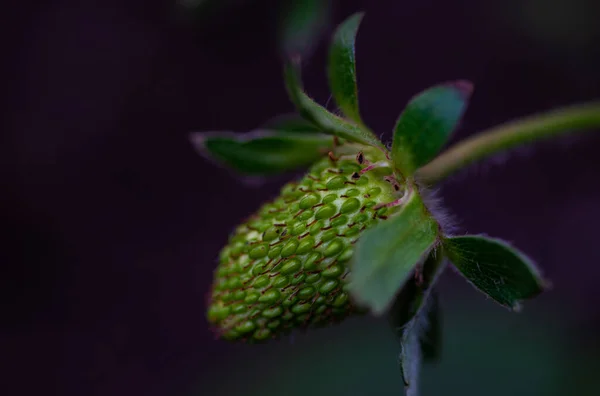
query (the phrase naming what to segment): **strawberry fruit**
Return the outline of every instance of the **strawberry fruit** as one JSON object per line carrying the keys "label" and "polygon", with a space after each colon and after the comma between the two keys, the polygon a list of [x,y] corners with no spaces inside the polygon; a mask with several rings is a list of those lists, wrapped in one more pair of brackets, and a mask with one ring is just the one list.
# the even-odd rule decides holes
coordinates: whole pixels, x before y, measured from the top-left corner
{"label": "strawberry fruit", "polygon": [[395,179],[390,166],[377,166],[387,161],[384,155],[371,147],[355,144],[345,144],[341,148],[346,153],[338,158],[325,157],[313,165],[303,179],[286,184],[281,191],[281,195],[261,208],[244,223],[238,226],[221,253],[213,284],[208,318],[218,334],[227,339],[257,341],[274,338],[295,328],[317,327],[340,321],[352,313],[362,311],[353,304],[347,290],[348,262],[352,256],[355,242],[364,230],[393,215],[396,208],[393,204],[403,193],[402,185]]}

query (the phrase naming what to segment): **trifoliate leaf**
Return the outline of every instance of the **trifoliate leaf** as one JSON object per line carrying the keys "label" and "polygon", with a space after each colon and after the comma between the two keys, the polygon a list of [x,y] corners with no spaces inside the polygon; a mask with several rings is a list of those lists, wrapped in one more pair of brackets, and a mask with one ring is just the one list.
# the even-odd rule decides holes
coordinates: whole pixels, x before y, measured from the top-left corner
{"label": "trifoliate leaf", "polygon": [[295,105],[300,114],[306,119],[313,123],[321,129],[323,133],[339,136],[350,141],[358,142],[384,149],[383,145],[377,137],[370,131],[362,127],[360,127],[332,114],[305,94],[303,90],[297,66],[288,61],[285,67],[284,71],[287,91],[291,100]]}
{"label": "trifoliate leaf", "polygon": [[244,134],[225,132],[192,133],[191,140],[197,151],[206,158],[233,170],[246,175],[272,175],[293,170],[304,166],[308,166],[323,156],[333,146],[333,140],[331,136],[318,133],[283,132],[270,130],[259,130]]}
{"label": "trifoliate leaf", "polygon": [[531,259],[518,250],[502,240],[479,236],[448,237],[444,241],[444,248],[449,259],[465,278],[478,289],[499,303],[513,310],[518,310],[521,301],[534,297],[542,292],[548,285]]}
{"label": "trifoliate leaf", "polygon": [[311,55],[326,25],[329,18],[329,1],[325,0],[297,0],[289,2],[285,2],[285,5],[281,12],[279,31],[279,44],[286,57],[300,55],[305,58]]}
{"label": "trifoliate leaf", "polygon": [[329,53],[328,72],[329,84],[333,97],[345,116],[360,125],[362,123],[359,111],[357,88],[355,58],[355,38],[364,13],[356,13],[344,21],[337,29],[335,33],[331,44]]}
{"label": "trifoliate leaf", "polygon": [[352,276],[350,284],[350,291],[357,303],[366,306],[375,314],[381,314],[390,306],[398,292],[402,289],[418,264],[423,262],[438,239],[438,225],[427,211],[420,198],[416,193],[410,193],[400,211],[384,222],[365,232],[357,242],[356,249],[351,265]]}
{"label": "trifoliate leaf", "polygon": [[420,167],[424,165],[434,158],[446,143],[463,114],[465,110],[472,91],[472,84],[465,81],[457,81],[451,83],[435,86],[426,90],[412,98],[401,114],[395,126],[392,150],[392,157],[397,168],[406,176],[410,176]]}

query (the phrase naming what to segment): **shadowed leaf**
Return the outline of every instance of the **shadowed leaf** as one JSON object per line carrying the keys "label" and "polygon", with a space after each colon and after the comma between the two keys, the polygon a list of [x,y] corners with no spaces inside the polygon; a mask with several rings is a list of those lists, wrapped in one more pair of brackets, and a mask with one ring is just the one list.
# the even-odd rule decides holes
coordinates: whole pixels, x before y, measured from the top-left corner
{"label": "shadowed leaf", "polygon": [[422,356],[424,361],[437,361],[441,355],[442,343],[442,314],[438,294],[434,289],[429,296],[429,305],[426,310],[427,315],[427,325],[420,338]]}
{"label": "shadowed leaf", "polygon": [[435,360],[439,354],[441,346],[441,329],[439,305],[437,294],[433,288],[446,266],[441,249],[436,249],[430,253],[427,259],[419,270],[420,276],[414,276],[409,279],[396,298],[393,305],[389,311],[389,319],[393,330],[401,340],[406,326],[416,315],[426,315],[422,322],[426,325],[420,338],[423,360]]}
{"label": "shadowed leaf", "polygon": [[431,252],[426,260],[415,268],[414,275],[410,277],[395,298],[392,306],[389,311],[389,320],[393,330],[398,336],[401,336],[403,327],[422,309],[429,296],[433,292],[433,287],[445,267],[442,253],[440,249],[436,249]]}

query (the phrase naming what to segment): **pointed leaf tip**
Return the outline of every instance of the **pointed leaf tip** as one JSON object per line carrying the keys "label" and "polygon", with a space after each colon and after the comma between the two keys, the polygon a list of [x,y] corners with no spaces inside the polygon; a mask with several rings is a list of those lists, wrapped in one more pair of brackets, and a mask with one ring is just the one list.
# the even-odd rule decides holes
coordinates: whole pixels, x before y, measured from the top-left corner
{"label": "pointed leaf tip", "polygon": [[458,80],[434,86],[418,94],[411,99],[399,117],[395,127],[392,149],[392,156],[397,168],[406,176],[410,176],[420,167],[426,164],[436,156],[449,139],[466,109],[468,102],[473,91],[473,84],[465,80]]}
{"label": "pointed leaf tip", "polygon": [[478,289],[500,304],[514,311],[520,311],[522,301],[533,298],[548,288],[549,284],[543,277],[533,261],[524,254],[506,242],[498,239],[481,236],[464,236],[460,237],[451,237],[444,240],[443,245],[450,260],[462,275]]}

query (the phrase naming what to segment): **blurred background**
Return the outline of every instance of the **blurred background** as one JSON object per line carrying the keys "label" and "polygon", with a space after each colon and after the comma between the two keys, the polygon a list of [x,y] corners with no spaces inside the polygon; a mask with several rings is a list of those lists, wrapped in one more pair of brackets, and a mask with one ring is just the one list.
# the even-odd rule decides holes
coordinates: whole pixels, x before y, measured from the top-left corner
{"label": "blurred background", "polygon": [[[84,1],[17,2],[5,8],[2,41],[2,157],[0,216],[3,231],[0,322],[0,388],[5,395],[55,394],[60,395],[402,395],[402,388],[396,361],[399,348],[385,322],[366,317],[349,320],[342,325],[259,346],[231,345],[214,339],[205,320],[205,299],[218,253],[233,226],[277,192],[284,179],[276,179],[258,188],[244,185],[199,157],[187,140],[189,131],[224,130],[247,132],[273,116],[293,110],[281,81],[280,54],[284,0]],[[485,233],[511,241],[539,262],[555,289],[526,304],[521,314],[506,313],[449,270],[440,283],[445,326],[443,359],[425,367],[421,380],[424,395],[598,395],[597,374],[600,370],[600,251],[598,247],[600,216],[600,135],[594,133],[535,145],[475,166],[440,186],[444,204],[456,217],[462,232]],[[387,139],[399,112],[414,93],[448,79],[467,78],[477,86],[471,105],[454,141],[509,119],[560,106],[600,98],[600,3],[596,0],[424,0],[332,1],[315,26],[321,33],[313,43],[304,71],[306,89],[323,105],[329,100],[325,71],[327,41],[335,26],[354,11],[366,11],[356,43],[361,108],[366,122]]]}

